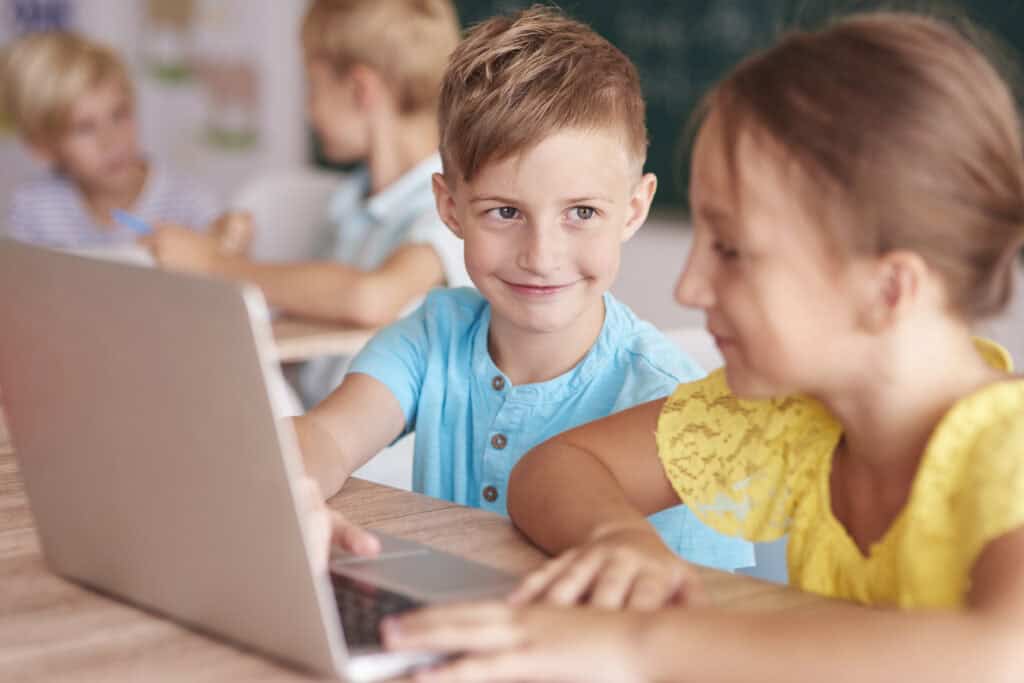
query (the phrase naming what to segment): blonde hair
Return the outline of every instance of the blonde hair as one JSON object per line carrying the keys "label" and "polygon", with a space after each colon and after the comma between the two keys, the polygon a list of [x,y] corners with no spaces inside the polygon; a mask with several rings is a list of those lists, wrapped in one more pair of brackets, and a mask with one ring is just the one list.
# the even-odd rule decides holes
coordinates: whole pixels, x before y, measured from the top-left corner
{"label": "blonde hair", "polygon": [[114,50],[70,32],[53,31],[29,34],[15,41],[7,47],[0,62],[0,106],[17,131],[27,140],[34,143],[45,143],[61,136],[67,131],[74,102],[85,93],[111,79],[120,80],[128,92],[132,91],[131,81],[123,62]]}
{"label": "blonde hair", "polygon": [[308,59],[326,61],[339,75],[358,63],[369,66],[383,77],[394,90],[399,111],[403,113],[416,113],[436,108],[439,89],[447,58],[459,40],[459,26],[457,16],[450,0],[314,0],[305,16],[301,30],[301,40]]}
{"label": "blonde hair", "polygon": [[1019,114],[1010,87],[966,34],[944,20],[902,13],[878,12],[849,16],[820,31],[791,33],[774,47],[743,62],[707,97],[705,111],[719,117],[731,174],[737,175],[736,144],[743,130],[768,139],[784,156],[780,161],[794,164],[805,187],[806,206],[819,218],[828,239],[845,254],[879,255],[896,250],[913,250],[943,279],[952,311],[969,321],[1001,312],[1011,298],[1014,263],[1024,238],[1024,152]]}
{"label": "blonde hair", "polygon": [[572,20],[553,8],[537,5],[515,14],[493,18],[474,27],[452,55],[442,86],[440,107],[441,151],[445,173],[453,179],[471,180],[485,164],[519,154],[559,129],[572,128],[620,127],[632,156],[642,168],[648,143],[644,102],[637,70],[628,57],[585,24]]}

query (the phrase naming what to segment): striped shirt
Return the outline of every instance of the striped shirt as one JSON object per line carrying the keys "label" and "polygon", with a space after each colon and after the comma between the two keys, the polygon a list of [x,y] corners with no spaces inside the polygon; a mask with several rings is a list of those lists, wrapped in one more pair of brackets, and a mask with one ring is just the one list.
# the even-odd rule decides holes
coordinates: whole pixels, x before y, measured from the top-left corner
{"label": "striped shirt", "polygon": [[[109,226],[97,224],[74,183],[67,176],[51,173],[22,184],[14,191],[6,224],[6,233],[17,240],[44,246],[68,249],[110,247],[134,243],[138,235],[126,227],[117,224]],[[206,226],[223,209],[214,194],[198,183],[172,174],[160,166],[151,164],[143,190],[130,211],[147,222],[168,221],[198,229]]]}

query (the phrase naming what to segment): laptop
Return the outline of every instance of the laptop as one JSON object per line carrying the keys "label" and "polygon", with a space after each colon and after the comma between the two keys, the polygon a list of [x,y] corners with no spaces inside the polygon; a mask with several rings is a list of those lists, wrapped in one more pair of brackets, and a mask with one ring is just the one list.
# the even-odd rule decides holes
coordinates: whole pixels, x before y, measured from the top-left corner
{"label": "laptop", "polygon": [[312,566],[300,520],[301,461],[290,422],[277,420],[268,387],[277,368],[267,309],[260,292],[252,286],[85,258],[0,239],[0,378],[11,435],[45,559],[53,572],[86,586],[321,675],[353,680],[376,680],[437,659],[432,653],[386,653],[379,647],[376,618],[423,604],[503,595],[515,585],[514,576],[422,545],[382,535],[383,554],[372,561],[340,553],[331,559],[329,575]]}

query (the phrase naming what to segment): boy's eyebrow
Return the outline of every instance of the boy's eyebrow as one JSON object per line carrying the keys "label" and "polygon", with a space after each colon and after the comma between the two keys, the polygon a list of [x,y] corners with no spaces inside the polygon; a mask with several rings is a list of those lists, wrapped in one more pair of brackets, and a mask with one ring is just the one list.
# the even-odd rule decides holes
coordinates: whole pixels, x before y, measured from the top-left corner
{"label": "boy's eyebrow", "polygon": [[[471,196],[468,203],[487,202],[492,201],[507,204],[514,204],[519,203],[515,199],[494,195],[483,195],[479,196]],[[575,204],[592,201],[602,201],[608,203],[614,203],[613,199],[600,195],[573,197],[561,200],[560,202],[566,204]]]}

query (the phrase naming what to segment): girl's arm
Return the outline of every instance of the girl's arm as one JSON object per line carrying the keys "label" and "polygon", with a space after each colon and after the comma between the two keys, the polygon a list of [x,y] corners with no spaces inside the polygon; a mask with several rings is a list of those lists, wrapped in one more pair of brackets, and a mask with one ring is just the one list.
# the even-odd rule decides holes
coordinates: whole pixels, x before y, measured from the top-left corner
{"label": "girl's arm", "polygon": [[511,598],[518,603],[539,599],[562,605],[583,601],[609,609],[625,605],[652,609],[668,602],[698,599],[696,575],[692,568],[666,547],[645,516],[680,503],[659,461],[654,435],[664,398],[658,399],[568,431],[531,450],[517,465],[510,476],[508,511],[514,523],[535,543],[553,554],[573,548],[527,577]]}
{"label": "girl's arm", "polygon": [[667,478],[658,455],[654,436],[664,399],[657,399],[581,426],[556,436],[528,452],[512,470],[509,485],[508,512],[513,522],[535,543],[549,552],[556,553],[580,544],[604,528],[617,528],[631,525],[646,528],[645,516],[678,504],[680,500]]}
{"label": "girl's arm", "polygon": [[416,680],[431,681],[509,680],[622,681],[694,681],[727,683],[743,681],[785,681],[796,683],[887,681],[960,681],[1008,683],[1024,680],[1024,574],[1019,569],[1024,561],[1024,530],[1017,530],[988,544],[974,568],[967,609],[960,612],[899,612],[828,601],[807,610],[753,613],[715,609],[664,609],[654,613],[631,611],[613,613],[585,608],[559,609],[543,606],[520,608],[498,604],[437,608],[415,613],[384,625],[385,641],[389,648],[459,651],[473,653]]}

